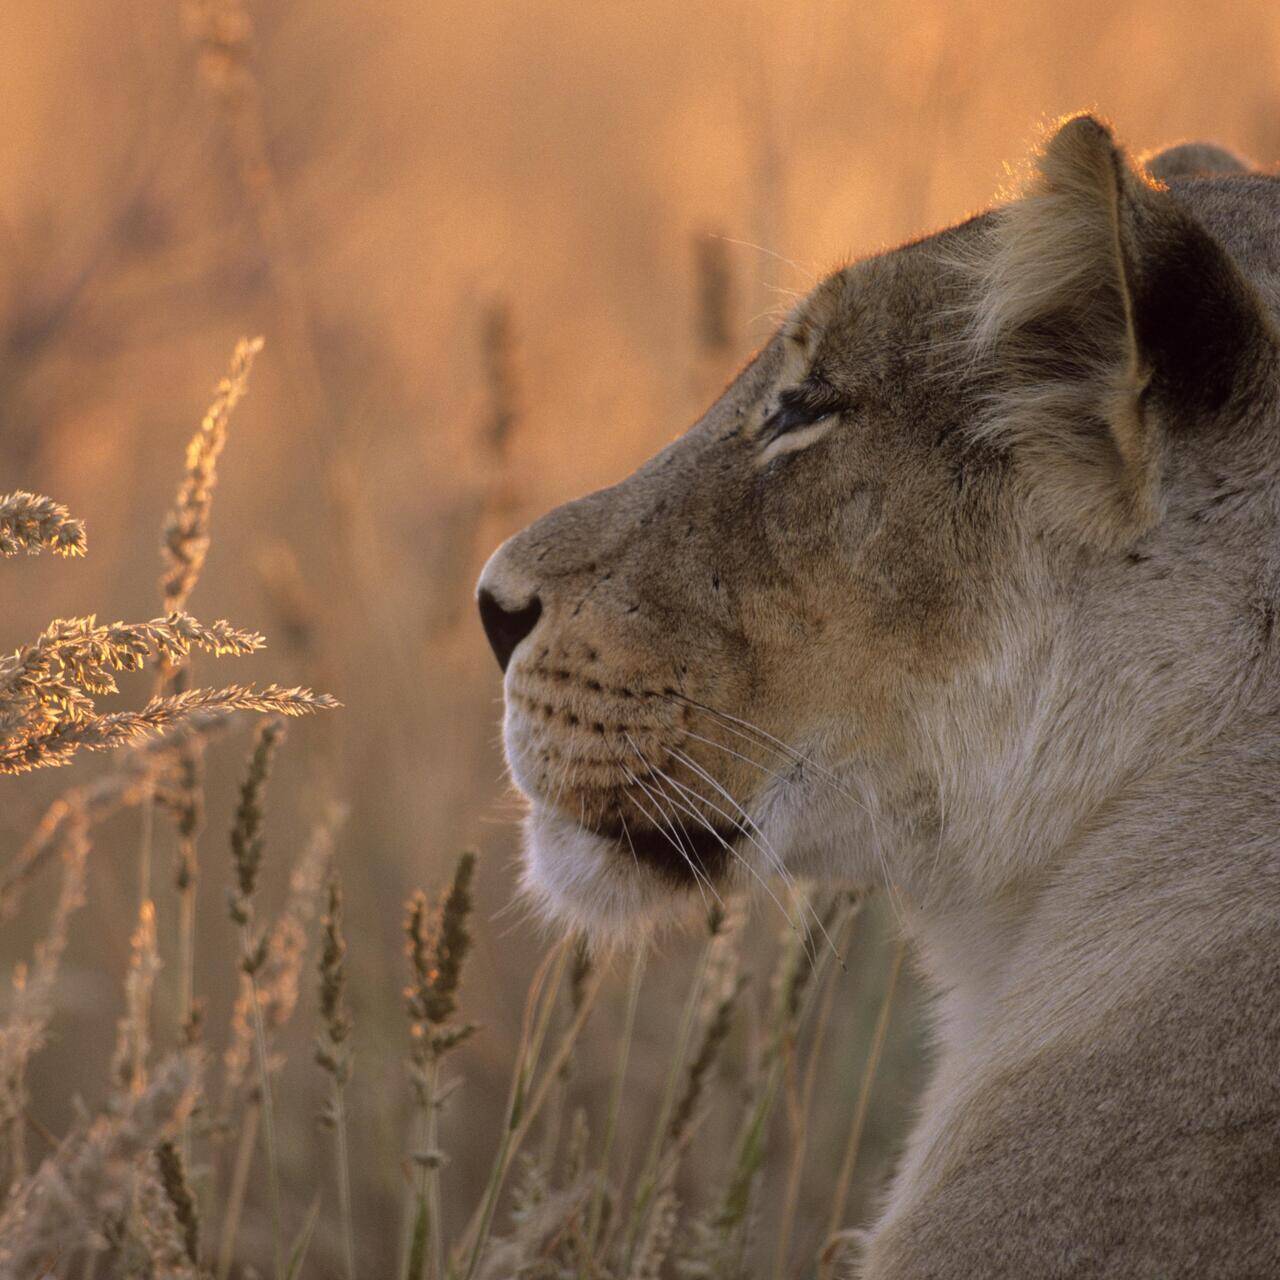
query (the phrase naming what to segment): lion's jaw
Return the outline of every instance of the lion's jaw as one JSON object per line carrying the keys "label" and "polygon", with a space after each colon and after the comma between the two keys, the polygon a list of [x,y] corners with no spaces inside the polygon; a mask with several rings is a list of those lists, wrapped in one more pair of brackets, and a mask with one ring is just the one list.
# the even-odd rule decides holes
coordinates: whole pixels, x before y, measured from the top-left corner
{"label": "lion's jaw", "polygon": [[548,628],[543,645],[521,646],[506,672],[504,741],[511,777],[528,801],[522,888],[546,915],[613,943],[667,919],[680,899],[705,905],[718,899],[727,885],[761,885],[808,870],[840,875],[840,852],[866,810],[854,797],[855,784],[836,775],[836,760],[818,737],[785,740],[747,718],[732,681],[697,681],[686,671],[652,663],[653,643],[643,639],[628,662],[619,656],[631,648],[615,641],[609,662],[597,642],[574,643],[584,618],[596,638],[603,620],[574,606],[555,632]]}

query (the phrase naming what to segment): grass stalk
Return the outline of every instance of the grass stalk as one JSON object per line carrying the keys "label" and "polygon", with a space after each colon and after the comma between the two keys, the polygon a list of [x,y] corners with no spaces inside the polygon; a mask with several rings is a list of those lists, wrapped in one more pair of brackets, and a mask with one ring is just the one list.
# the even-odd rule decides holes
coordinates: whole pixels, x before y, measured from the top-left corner
{"label": "grass stalk", "polygon": [[151,899],[155,804],[154,781],[148,781],[147,792],[140,807],[139,872],[139,910]]}
{"label": "grass stalk", "polygon": [[[564,943],[550,952],[536,970],[528,993],[499,1147],[480,1203],[463,1239],[463,1251],[470,1249],[462,1280],[472,1280],[482,1256],[500,1193],[515,1150],[517,1133],[522,1123],[530,1082],[540,1049],[541,1038],[551,1014],[569,954],[569,943]],[[549,992],[543,997],[548,984],[548,974],[552,975]]]}
{"label": "grass stalk", "polygon": [[340,1226],[346,1280],[354,1280],[356,1276],[349,1149],[344,1085],[335,1078],[332,1087],[332,1100],[337,1153]]}
{"label": "grass stalk", "polygon": [[278,1169],[278,1150],[265,1027],[257,975],[268,958],[268,938],[255,936],[253,900],[263,853],[263,801],[272,758],[283,734],[282,722],[267,719],[257,728],[230,836],[236,887],[229,904],[232,921],[238,926],[241,948],[240,968],[248,995],[249,1015],[258,1080],[258,1105],[268,1170],[275,1280],[285,1280],[283,1228]]}
{"label": "grass stalk", "polygon": [[[202,803],[198,746],[186,743],[177,753],[181,784],[181,800],[178,821],[178,850],[174,881],[178,899],[178,1027],[181,1040],[190,1043],[199,1032],[196,1024],[194,984],[198,862],[197,839]],[[184,1165],[189,1167],[192,1161],[190,1117],[184,1116],[179,1137],[179,1148]]]}
{"label": "grass stalk", "polygon": [[[277,1280],[284,1280],[285,1273],[282,1206],[279,1181],[278,1150],[265,1028],[255,973],[250,972],[248,976],[256,1061],[259,1085],[263,1139],[268,1169],[269,1194],[272,1222],[274,1273]],[[248,924],[242,927],[242,941],[248,955],[253,944]]]}
{"label": "grass stalk", "polygon": [[[179,891],[178,949],[179,1011],[179,1031],[185,1039],[193,1033],[194,999],[195,935],[196,923],[196,893],[193,874],[187,883]],[[185,1148],[185,1135],[183,1158],[189,1160],[189,1153]]]}
{"label": "grass stalk", "polygon": [[427,1076],[426,1149],[431,1159],[421,1171],[424,1176],[421,1190],[427,1207],[429,1226],[429,1280],[442,1280],[444,1259],[443,1240],[443,1223],[440,1170],[435,1154],[439,1149],[439,1103],[440,1059],[434,1055]]}
{"label": "grass stalk", "polygon": [[407,1280],[422,1280],[424,1267],[429,1280],[440,1280],[443,1274],[443,1232],[438,1154],[439,1131],[439,1087],[440,1061],[438,1055],[431,1054],[420,1075],[418,1113],[415,1119],[414,1150],[415,1167],[413,1191],[409,1198],[406,1215],[406,1257],[403,1274]]}
{"label": "grass stalk", "polygon": [[428,1209],[423,1182],[424,1172],[421,1165],[413,1165],[413,1157],[426,1149],[426,1123],[423,1099],[427,1089],[425,1081],[415,1088],[417,1111],[413,1119],[412,1146],[410,1157],[411,1173],[406,1170],[397,1274],[402,1280],[421,1280],[422,1265],[425,1258],[425,1231],[429,1230]]}
{"label": "grass stalk", "polygon": [[257,1140],[260,1114],[260,1107],[256,1101],[250,1101],[244,1111],[230,1185],[228,1191],[219,1240],[216,1280],[228,1280],[233,1262],[236,1242]]}
{"label": "grass stalk", "polygon": [[406,1246],[408,1280],[420,1280],[430,1258],[432,1280],[440,1280],[444,1263],[440,1185],[440,1167],[443,1158],[439,1150],[440,1069],[443,1057],[470,1038],[477,1026],[450,1021],[458,1009],[460,984],[466,955],[472,946],[469,920],[474,904],[472,889],[476,860],[474,852],[464,851],[457,860],[451,886],[434,912],[421,890],[409,897],[404,929],[411,981],[405,992],[411,1039],[410,1072],[417,1108],[414,1192],[408,1202]]}
{"label": "grass stalk", "polygon": [[837,1179],[827,1229],[828,1240],[841,1230],[846,1212],[853,1174],[856,1166],[872,1088],[886,1039],[891,1017],[896,989],[906,950],[906,941],[899,940],[894,947],[877,1020],[860,1083],[858,1096]]}
{"label": "grass stalk", "polygon": [[[728,1184],[716,1222],[730,1268],[741,1271],[746,1243],[745,1225],[756,1183],[765,1158],[768,1126],[787,1072],[789,1050],[807,1020],[838,956],[834,947],[818,949],[816,936],[812,930],[789,940],[775,1000],[772,1028],[763,1063],[764,1078],[737,1143]],[[842,932],[846,921],[859,910],[857,900],[834,904],[820,917],[815,915],[816,926],[823,936]]]}
{"label": "grass stalk", "polygon": [[[775,1280],[784,1280],[797,1209],[808,1145],[812,1107],[823,1050],[839,986],[838,978],[833,973],[826,982],[817,1015],[802,1086],[790,1092],[788,1114],[791,1143],[782,1211],[775,1248],[774,1273]],[[846,953],[852,934],[856,913],[849,917],[842,932],[837,935],[837,947],[841,954]]]}
{"label": "grass stalk", "polygon": [[497,1204],[510,1166],[557,1080],[559,1072],[571,1054],[601,986],[602,976],[598,971],[591,978],[575,1016],[548,1061],[539,1086],[532,1088],[533,1076],[573,941],[568,940],[548,953],[533,977],[527,997],[500,1144],[481,1200],[461,1238],[455,1256],[466,1259],[457,1273],[463,1280],[473,1280],[484,1253]]}
{"label": "grass stalk", "polygon": [[[200,1033],[195,1007],[194,996],[195,878],[193,873],[187,885],[179,890],[178,954],[179,1008],[179,1033],[184,1043],[195,1043]],[[192,1146],[191,1117],[184,1114],[181,1120],[178,1139],[178,1147],[183,1165],[188,1168],[192,1165]]]}
{"label": "grass stalk", "polygon": [[144,1092],[147,1076],[147,1057],[150,1046],[151,1001],[155,977],[160,965],[157,949],[156,916],[154,902],[145,898],[140,908],[137,928],[132,939],[131,973],[128,984],[126,1021],[127,1025],[128,1083],[130,1092],[136,1095]]}
{"label": "grass stalk", "polygon": [[[547,1117],[543,1125],[543,1135],[540,1165],[549,1179],[554,1177],[556,1158],[560,1149],[565,1107],[569,1095],[573,1063],[567,1060],[558,1074],[556,1084],[550,1096]],[[575,945],[569,973],[569,1007],[566,1022],[572,1022],[580,1007],[595,965],[585,938],[579,937]]]}
{"label": "grass stalk", "polygon": [[593,1256],[601,1225],[606,1188],[621,1106],[641,987],[649,949],[642,944],[638,949],[632,965],[623,1024],[602,1145],[599,1173],[589,1212],[586,1250],[588,1258]]}
{"label": "grass stalk", "polygon": [[355,1263],[350,1165],[345,1086],[350,1077],[352,1059],[348,1041],[353,1028],[345,1002],[347,945],[343,925],[343,890],[337,869],[332,867],[327,892],[327,905],[322,924],[319,964],[319,999],[321,1030],[316,1042],[315,1059],[330,1078],[331,1096],[329,1120],[335,1133],[340,1224],[346,1280],[355,1280]]}
{"label": "grass stalk", "polygon": [[179,904],[179,1005],[180,1027],[184,1029],[190,1026],[194,1005],[194,943],[196,907],[194,881],[182,889]]}
{"label": "grass stalk", "polygon": [[702,996],[715,939],[714,933],[704,945],[682,1012],[674,1050],[668,1069],[656,1124],[645,1161],[638,1175],[631,1216],[628,1224],[624,1247],[624,1274],[630,1274],[636,1247],[646,1222],[659,1181],[662,1155],[665,1149],[683,1063],[687,1055]]}

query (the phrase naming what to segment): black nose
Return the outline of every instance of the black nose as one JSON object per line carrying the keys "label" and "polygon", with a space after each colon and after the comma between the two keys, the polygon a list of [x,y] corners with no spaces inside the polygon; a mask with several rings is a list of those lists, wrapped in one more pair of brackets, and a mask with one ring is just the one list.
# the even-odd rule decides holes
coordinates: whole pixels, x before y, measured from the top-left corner
{"label": "black nose", "polygon": [[478,603],[481,620],[488,639],[501,668],[505,674],[515,647],[533,631],[542,611],[541,601],[536,594],[522,607],[513,611],[505,608],[489,590],[483,588],[478,591]]}

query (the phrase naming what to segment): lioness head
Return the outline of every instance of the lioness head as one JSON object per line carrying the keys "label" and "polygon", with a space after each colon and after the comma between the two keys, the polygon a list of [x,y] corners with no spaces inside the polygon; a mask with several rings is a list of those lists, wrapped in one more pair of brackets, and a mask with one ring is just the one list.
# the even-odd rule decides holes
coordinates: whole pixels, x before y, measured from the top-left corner
{"label": "lioness head", "polygon": [[1275,338],[1266,305],[1225,243],[1237,219],[1221,189],[1236,183],[1246,204],[1257,176],[1158,183],[1129,164],[1102,125],[1080,116],[1051,138],[1022,197],[957,227],[837,271],[816,288],[697,424],[622,483],[556,509],[503,544],[479,580],[480,615],[505,675],[505,745],[513,778],[528,798],[526,885],[557,914],[610,933],[733,877],[764,881],[777,872],[895,882],[910,900],[1008,884],[1038,864],[1123,781],[1197,740],[1246,688],[1272,626],[1259,584],[1258,495],[1272,483]]}

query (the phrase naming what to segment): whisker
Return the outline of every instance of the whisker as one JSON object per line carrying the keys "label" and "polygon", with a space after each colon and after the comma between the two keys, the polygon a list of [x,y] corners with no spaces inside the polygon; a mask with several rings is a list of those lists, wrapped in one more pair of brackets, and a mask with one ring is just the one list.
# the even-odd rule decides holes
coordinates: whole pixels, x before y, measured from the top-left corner
{"label": "whisker", "polygon": [[[673,823],[679,827],[680,832],[688,846],[691,857],[695,857],[694,850],[694,841],[678,812],[675,800],[668,794],[654,774],[654,769],[640,756],[648,771],[649,780],[657,792],[655,803],[664,798],[668,803],[667,811]],[[708,876],[707,883],[711,883]],[[720,898],[717,892],[717,901]]]}
{"label": "whisker", "polygon": [[[791,930],[797,937],[808,936],[808,932],[773,891],[768,882],[750,862],[711,825],[701,818],[710,834],[720,843],[736,862],[744,868],[760,887],[782,916]],[[663,771],[659,771],[667,781],[700,803],[706,804],[715,809],[715,805],[693,789],[682,784]],[[729,816],[717,810],[728,821],[750,839],[749,833]],[[687,813],[697,813],[690,806],[672,798],[672,803],[680,803]]]}
{"label": "whisker", "polygon": [[660,800],[621,760],[617,758],[617,762],[633,785],[638,788],[653,801],[659,815],[657,821],[634,794],[631,799],[669,843],[680,854],[694,876],[705,906],[707,898],[703,888],[704,882],[718,901],[723,905],[718,892],[702,870],[697,866],[691,850],[687,851],[676,836]]}
{"label": "whisker", "polygon": [[[738,828],[761,852],[771,867],[787,887],[788,892],[794,900],[800,897],[794,881],[777,852],[759,825],[741,804],[710,774],[685,753],[676,748],[671,748],[672,755],[705,780],[735,809],[757,834],[759,839],[739,820],[721,810],[712,800],[695,792],[689,791]],[[832,953],[838,956],[838,952],[821,919],[810,902],[808,908]],[[803,908],[800,913],[803,920]],[[682,785],[671,779],[678,786]]]}
{"label": "whisker", "polygon": [[639,872],[640,866],[639,859],[634,846],[624,814],[620,809],[619,811],[619,819],[621,823],[626,841],[630,850],[637,872]]}
{"label": "whisker", "polygon": [[774,250],[747,240],[740,239],[719,234],[713,234],[712,238],[719,240],[725,243],[749,249],[766,255],[790,267],[806,278],[811,285],[817,280],[816,270],[812,267],[806,267]]}
{"label": "whisker", "polygon": [[[663,694],[657,695],[678,701],[718,719],[722,727],[736,736],[783,754],[797,764],[813,771],[819,779],[839,795],[865,811],[875,821],[869,807],[845,787],[837,775],[813,759],[754,724],[681,694]],[[794,780],[782,776],[782,781],[792,784]],[[734,725],[740,726],[750,734],[736,729]]]}
{"label": "whisker", "polygon": [[[766,881],[759,873],[706,819],[704,815],[668,794],[667,798],[672,804],[680,807],[702,825],[707,832],[720,843],[727,853],[748,871],[775,905],[793,932],[799,936],[803,933],[796,920],[773,892]],[[706,798],[684,786],[664,771],[644,760],[646,767],[695,799],[703,803],[711,804]],[[734,822],[730,816],[722,814],[727,821]]]}
{"label": "whisker", "polygon": [[761,845],[739,820],[727,814],[706,797],[699,797],[724,817],[739,827],[757,846],[772,865],[773,870],[786,882],[790,883],[791,879],[780,857],[768,842],[763,832],[741,804],[712,776],[686,754],[677,748],[671,748],[671,754],[709,783],[742,815],[742,819],[751,825],[765,843]]}
{"label": "whisker", "polygon": [[738,737],[779,754],[794,764],[810,767],[816,771],[823,772],[822,767],[797,749],[770,734],[753,723],[679,693],[656,692],[655,695],[702,712],[716,719],[731,733]]}
{"label": "whisker", "polygon": [[778,738],[754,723],[676,691],[664,692],[659,695],[703,711],[748,731],[763,745],[768,744],[792,760],[827,776],[834,777],[828,770],[794,746]]}
{"label": "whisker", "polygon": [[721,742],[697,733],[683,726],[681,732],[688,737],[717,748],[738,759],[749,764],[767,774],[785,785],[790,785],[794,784],[794,779],[778,772]]}

